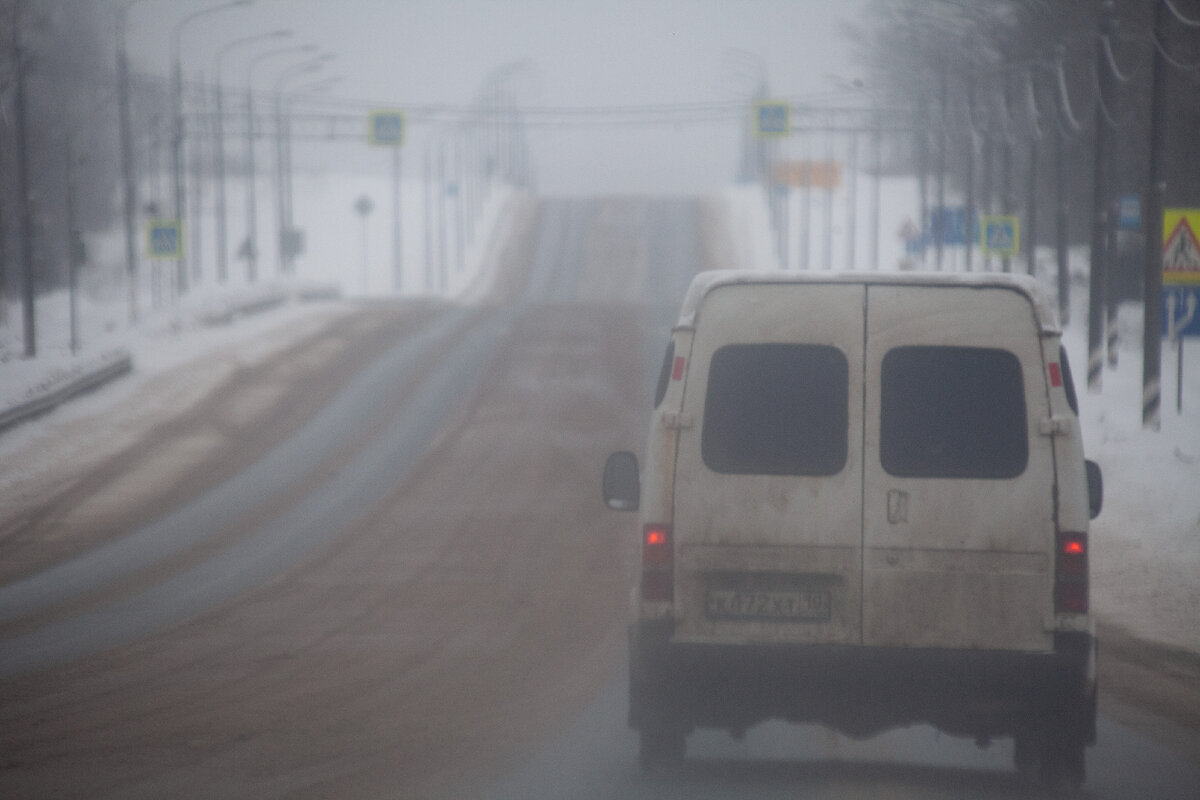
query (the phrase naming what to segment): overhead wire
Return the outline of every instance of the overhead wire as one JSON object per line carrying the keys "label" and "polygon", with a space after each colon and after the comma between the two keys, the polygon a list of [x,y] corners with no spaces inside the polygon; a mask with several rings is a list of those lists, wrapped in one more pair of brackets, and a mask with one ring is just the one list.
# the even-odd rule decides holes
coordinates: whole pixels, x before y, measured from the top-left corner
{"label": "overhead wire", "polygon": [[1166,7],[1179,23],[1187,27],[1194,28],[1200,28],[1200,19],[1192,19],[1186,16],[1181,12],[1177,8],[1171,0],[1161,0]]}

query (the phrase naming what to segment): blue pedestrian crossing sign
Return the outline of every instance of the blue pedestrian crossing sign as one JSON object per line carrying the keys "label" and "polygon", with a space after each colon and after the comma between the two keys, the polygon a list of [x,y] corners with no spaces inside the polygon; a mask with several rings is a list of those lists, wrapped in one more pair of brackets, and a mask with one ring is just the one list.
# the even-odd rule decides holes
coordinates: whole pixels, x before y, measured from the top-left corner
{"label": "blue pedestrian crossing sign", "polygon": [[406,131],[405,116],[403,111],[395,110],[378,109],[370,111],[368,130],[368,136],[370,145],[397,147],[403,145]]}
{"label": "blue pedestrian crossing sign", "polygon": [[182,226],[179,220],[173,219],[150,220],[146,226],[146,240],[147,256],[151,259],[177,259],[182,258],[183,244]]}
{"label": "blue pedestrian crossing sign", "polygon": [[791,108],[789,102],[776,100],[763,100],[755,103],[754,110],[754,125],[756,135],[760,137],[784,137],[790,135],[790,116]]}
{"label": "blue pedestrian crossing sign", "polygon": [[982,244],[984,253],[1002,256],[1016,256],[1019,251],[1019,217],[1010,215],[981,216],[982,230]]}

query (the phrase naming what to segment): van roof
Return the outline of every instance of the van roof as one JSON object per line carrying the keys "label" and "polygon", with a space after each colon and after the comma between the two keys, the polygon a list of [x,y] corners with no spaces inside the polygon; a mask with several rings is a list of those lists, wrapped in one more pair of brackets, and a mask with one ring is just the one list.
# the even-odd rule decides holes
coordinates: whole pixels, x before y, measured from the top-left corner
{"label": "van roof", "polygon": [[1031,276],[1020,274],[988,273],[886,272],[805,272],[715,270],[697,273],[685,294],[677,326],[686,328],[694,326],[698,309],[705,295],[719,286],[750,284],[778,285],[785,284],[832,284],[894,285],[939,287],[954,286],[981,288],[1003,288],[1019,292],[1027,297],[1034,309],[1039,331],[1043,334],[1061,334],[1054,303],[1044,288]]}

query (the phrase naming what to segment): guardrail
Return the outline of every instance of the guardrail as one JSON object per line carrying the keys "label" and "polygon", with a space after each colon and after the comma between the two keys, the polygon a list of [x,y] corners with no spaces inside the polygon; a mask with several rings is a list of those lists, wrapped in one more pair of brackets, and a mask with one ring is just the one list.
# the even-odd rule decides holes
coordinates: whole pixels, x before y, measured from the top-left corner
{"label": "guardrail", "polygon": [[94,390],[107,383],[132,371],[132,357],[126,350],[117,350],[105,355],[103,364],[97,368],[85,371],[20,404],[0,412],[0,432],[28,420],[49,412],[66,401],[78,395]]}

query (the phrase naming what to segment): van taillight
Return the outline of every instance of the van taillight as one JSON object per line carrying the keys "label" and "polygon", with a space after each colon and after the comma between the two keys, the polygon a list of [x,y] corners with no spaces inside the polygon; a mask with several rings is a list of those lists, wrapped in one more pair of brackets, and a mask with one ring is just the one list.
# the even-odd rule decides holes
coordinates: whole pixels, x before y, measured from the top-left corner
{"label": "van taillight", "polygon": [[1056,561],[1055,610],[1062,613],[1088,613],[1089,590],[1088,583],[1087,536],[1083,533],[1064,533],[1058,535]]}
{"label": "van taillight", "polygon": [[644,526],[642,545],[642,599],[646,601],[663,601],[670,602],[673,598],[673,543],[672,530],[670,526],[659,524],[652,524]]}

